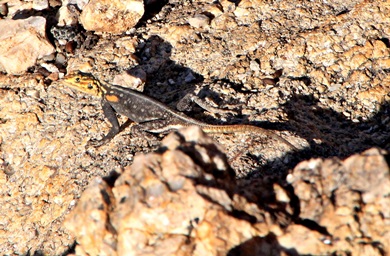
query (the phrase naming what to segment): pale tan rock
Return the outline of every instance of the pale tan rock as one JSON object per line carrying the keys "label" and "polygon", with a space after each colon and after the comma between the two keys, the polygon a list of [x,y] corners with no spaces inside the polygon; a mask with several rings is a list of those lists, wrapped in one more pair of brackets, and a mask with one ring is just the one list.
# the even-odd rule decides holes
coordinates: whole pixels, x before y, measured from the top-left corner
{"label": "pale tan rock", "polygon": [[0,20],[0,70],[13,74],[21,74],[36,63],[37,60],[53,53],[54,49],[53,47],[46,38],[45,29],[46,20],[42,17],[33,17],[23,20]]}
{"label": "pale tan rock", "polygon": [[[83,195],[80,202],[67,220],[66,226],[79,240],[75,251],[100,254],[105,253],[115,243],[117,250],[113,255],[127,255],[128,251],[136,255],[151,253],[161,255],[226,255],[230,251],[268,253],[272,247],[273,255],[278,255],[285,250],[278,246],[276,234],[283,235],[283,229],[274,220],[279,221],[284,212],[283,207],[291,200],[283,187],[264,180],[243,184],[239,189],[223,154],[219,152],[219,147],[196,126],[182,131],[180,135],[171,134],[163,141],[165,152],[136,156],[132,166],[126,168],[116,180],[112,187],[100,180],[92,184]],[[230,214],[234,210],[238,212],[244,212],[259,222],[255,226],[244,218],[237,218]],[[112,234],[111,227],[117,236],[116,241],[106,242],[103,234]],[[280,201],[275,202],[272,189],[277,189],[276,193]],[[271,211],[261,209],[261,205],[269,204]],[[91,213],[96,211],[97,218],[91,218]],[[95,250],[90,245],[94,245],[99,249]],[[100,220],[101,223],[88,223]]]}
{"label": "pale tan rock", "polygon": [[33,0],[33,9],[38,10],[43,10],[48,8],[49,6],[49,4],[48,0]]}
{"label": "pale tan rock", "polygon": [[234,17],[231,13],[225,13],[215,18],[211,21],[211,27],[217,30],[227,30],[234,29],[236,26],[237,28],[237,23]]}
{"label": "pale tan rock", "polygon": [[[287,45],[277,52],[277,57],[273,60],[266,60],[273,62],[273,68],[279,69],[283,69],[283,72],[290,74],[297,77],[303,76],[307,73],[307,69],[300,63],[302,58],[305,54],[305,50],[304,41],[297,38],[296,45]],[[265,72],[268,68],[264,66],[264,62],[262,68]],[[264,58],[265,61],[265,57]]]}
{"label": "pale tan rock", "polygon": [[227,0],[222,0],[221,2],[220,0],[220,5],[222,6],[225,13],[230,12],[234,12],[236,8],[236,4]]}
{"label": "pale tan rock", "polygon": [[376,63],[378,66],[379,67],[382,69],[386,70],[390,69],[390,58],[382,58],[384,59],[380,59],[376,61]]}
{"label": "pale tan rock", "polygon": [[205,11],[209,12],[210,13],[216,17],[222,14],[223,14],[223,8],[218,2],[214,2],[212,3],[207,6],[206,5]]}
{"label": "pale tan rock", "polygon": [[321,242],[325,237],[310,235],[312,242],[299,243],[306,240],[310,237],[305,237],[301,227],[290,226],[288,233],[294,234],[293,236],[285,234],[281,237],[280,244],[287,247],[293,244],[295,249],[301,254],[323,254],[332,251],[348,251],[358,255],[367,250],[375,252],[371,255],[380,255],[376,245],[362,249],[359,245],[365,236],[367,239],[366,244],[372,244],[370,241],[380,244],[380,248],[389,248],[390,226],[389,215],[390,200],[384,199],[390,192],[389,168],[383,151],[373,148],[360,154],[354,155],[342,161],[334,159],[328,159],[324,161],[311,160],[300,163],[289,178],[300,201],[301,211],[300,218],[312,221],[321,227],[324,227],[331,237],[329,241],[332,247]]}
{"label": "pale tan rock", "polygon": [[307,41],[307,49],[306,57],[311,61],[314,63],[319,64],[326,66],[330,66],[331,65],[336,61],[335,54],[334,52],[330,50],[334,44],[333,40],[334,40],[331,36],[327,35],[328,36],[320,36],[314,33],[313,33],[308,36]]}
{"label": "pale tan rock", "polygon": [[83,9],[80,17],[80,21],[86,30],[89,30],[99,32],[107,32],[115,34],[122,33],[126,31],[135,26],[144,13],[144,9],[143,2],[139,0],[114,1],[106,0],[92,0],[85,5]]}
{"label": "pale tan rock", "polygon": [[[210,167],[216,165],[214,160],[219,154],[216,145],[198,128],[193,127],[182,132],[182,136],[170,135],[164,142],[169,149],[163,153],[156,153],[136,156],[132,166],[126,168],[111,188],[103,181],[93,183],[90,188],[86,190],[79,203],[66,222],[65,228],[71,230],[79,241],[75,251],[101,254],[106,252],[115,243],[117,250],[113,255],[128,255],[129,251],[136,255],[151,253],[161,255],[209,255],[226,254],[229,250],[259,234],[258,230],[245,220],[239,220],[226,212],[232,210],[232,201],[229,195],[234,191],[234,176],[219,163],[220,169],[211,171]],[[114,229],[117,236],[116,242],[106,242],[104,237],[111,234],[110,227]],[[266,245],[251,244],[243,247],[261,250]],[[204,155],[199,159],[193,155],[198,149],[204,149]],[[211,172],[203,171],[200,166],[207,167]],[[225,168],[229,168],[224,158]],[[96,211],[95,218],[90,216]],[[192,161],[198,159],[198,164]],[[180,150],[185,148],[185,153]],[[280,251],[276,246],[275,250]],[[198,143],[196,148],[194,143]]]}
{"label": "pale tan rock", "polygon": [[[18,12],[25,10],[33,9],[36,10],[43,10],[48,8],[49,6],[49,1],[47,0],[35,0],[29,1],[13,0],[9,0],[11,1],[6,1],[7,5],[8,5],[9,15],[12,16]],[[54,3],[53,5],[50,6],[54,6]]]}
{"label": "pale tan rock", "polygon": [[57,16],[58,22],[57,26],[70,26],[78,24],[78,20],[80,13],[74,6],[70,5],[67,4],[67,1],[65,1],[62,5],[58,11]]}
{"label": "pale tan rock", "polygon": [[184,40],[189,37],[190,37],[194,30],[191,26],[185,25],[177,25],[175,26],[170,26],[162,31],[162,35],[161,36],[171,44],[174,46],[180,43],[180,41]]}
{"label": "pale tan rock", "polygon": [[234,12],[235,16],[239,18],[241,18],[245,16],[249,16],[250,14],[250,12],[247,8],[237,7]]}
{"label": "pale tan rock", "polygon": [[8,7],[6,3],[1,3],[0,6],[0,15],[4,16],[2,17],[7,16],[8,12]]}
{"label": "pale tan rock", "polygon": [[325,236],[317,232],[309,232],[308,229],[300,225],[291,225],[284,231],[282,235],[278,236],[278,241],[282,247],[287,248],[294,248],[298,255],[306,254],[310,254],[315,255],[324,254],[324,252],[331,252],[331,246],[324,244],[322,240]]}
{"label": "pale tan rock", "polygon": [[387,100],[389,100],[389,96],[388,95],[390,92],[390,77],[387,78],[383,80],[379,84],[372,86],[374,87],[364,91],[362,91],[357,94],[357,98],[364,104],[370,105],[373,102],[377,104],[381,104]]}
{"label": "pale tan rock", "polygon": [[[67,1],[71,4],[76,4],[78,8],[82,10],[87,3],[88,5],[89,0],[69,0]],[[63,1],[65,2],[67,0]]]}
{"label": "pale tan rock", "polygon": [[115,46],[119,48],[123,48],[125,50],[124,54],[127,53],[127,54],[131,53],[135,53],[138,45],[139,44],[137,38],[125,37],[121,37],[115,42]]}
{"label": "pale tan rock", "polygon": [[11,1],[7,1],[8,11],[9,18],[10,17],[12,17],[17,13],[23,10],[33,9],[33,1],[29,1],[13,0],[9,0]]}
{"label": "pale tan rock", "polygon": [[[21,82],[15,76],[12,80],[22,87],[26,85],[27,96],[21,100],[12,90],[5,94],[2,90],[1,97],[0,119],[7,120],[0,128],[0,138],[9,138],[2,145],[3,154],[2,159],[7,166],[7,181],[0,183],[0,194],[9,193],[6,197],[0,197],[1,211],[0,210],[1,228],[0,242],[3,246],[0,249],[1,254],[26,254],[29,249],[36,250],[43,242],[43,236],[50,236],[56,227],[56,221],[63,216],[74,197],[71,191],[76,188],[65,176],[63,170],[45,164],[41,165],[35,163],[48,163],[52,157],[61,162],[57,152],[61,147],[60,143],[46,139],[38,132],[42,127],[38,119],[43,117],[38,102],[43,95],[41,85],[32,77],[29,83]],[[63,243],[65,237],[53,239],[50,243],[57,244],[58,248],[54,248],[53,254],[57,254],[64,250]],[[2,83],[10,84],[8,80]],[[28,170],[28,172],[20,171],[21,170]],[[26,113],[27,108],[30,112]]]}
{"label": "pale tan rock", "polygon": [[144,89],[144,85],[146,81],[146,73],[139,69],[133,71],[125,72],[121,74],[115,76],[113,80],[113,83],[125,87],[140,91],[141,93]]}
{"label": "pale tan rock", "polygon": [[[85,197],[78,202],[78,207],[82,208],[82,213],[86,218],[80,218],[79,212],[75,211],[67,217],[67,219],[64,223],[64,227],[72,232],[72,233],[77,234],[77,240],[80,245],[79,247],[84,249],[82,251],[90,255],[117,255],[115,251],[116,246],[115,235],[110,227],[109,218],[109,213],[115,204],[115,200],[111,191],[107,184],[103,180],[98,178],[91,185],[85,192]],[[86,219],[90,220],[86,226],[85,224]]]}
{"label": "pale tan rock", "polygon": [[51,64],[43,63],[40,65],[43,67],[47,70],[52,73],[59,73],[59,69],[54,65],[50,63]]}
{"label": "pale tan rock", "polygon": [[331,86],[330,85],[329,80],[324,73],[317,70],[313,70],[310,74],[310,75],[314,81],[315,80],[318,83],[327,87]]}
{"label": "pale tan rock", "polygon": [[86,73],[91,73],[92,70],[95,64],[93,59],[91,58],[80,59],[78,58],[70,58],[68,62],[68,67],[67,69],[68,73],[73,73],[79,71]]}
{"label": "pale tan rock", "polygon": [[198,28],[204,28],[208,26],[210,22],[210,18],[207,16],[203,14],[198,14],[188,19],[188,23],[193,27]]}
{"label": "pale tan rock", "polygon": [[373,47],[372,58],[379,59],[377,58],[381,58],[390,52],[389,50],[383,42],[379,40],[375,40],[373,43]]}

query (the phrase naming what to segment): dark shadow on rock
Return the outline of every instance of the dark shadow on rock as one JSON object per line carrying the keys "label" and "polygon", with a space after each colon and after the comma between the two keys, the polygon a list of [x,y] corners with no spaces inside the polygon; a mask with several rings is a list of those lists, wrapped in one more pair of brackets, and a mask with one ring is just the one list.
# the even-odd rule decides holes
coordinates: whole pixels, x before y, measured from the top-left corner
{"label": "dark shadow on rock", "polygon": [[[139,59],[139,65],[132,70],[126,71],[130,74],[134,75],[133,70],[143,70],[147,75],[147,83],[145,84],[144,93],[166,104],[175,109],[177,104],[185,95],[194,91],[195,85],[204,81],[203,76],[186,67],[181,65],[170,59],[171,55],[172,47],[169,42],[164,41],[160,36],[152,36],[146,41],[139,45],[135,54]],[[232,124],[240,124],[244,123],[278,131],[285,130],[293,130],[289,123],[275,123],[267,121],[262,121],[246,122],[249,116],[239,114],[227,117],[228,122],[223,125]],[[211,90],[209,86],[204,85],[196,97],[210,97],[217,103],[223,101],[218,94]],[[229,84],[230,87],[242,93],[252,93],[242,91],[242,84],[235,83],[226,79],[213,79],[211,83],[222,83]],[[194,113],[203,112],[204,110],[196,106],[193,102],[191,112],[185,113],[193,116]],[[213,124],[220,124],[220,120],[209,120],[208,123]]]}
{"label": "dark shadow on rock", "polygon": [[[351,155],[362,152],[373,147],[379,147],[388,150],[390,149],[390,120],[388,117],[390,113],[390,104],[387,102],[381,105],[377,113],[373,115],[370,119],[356,123],[352,121],[341,113],[335,111],[329,108],[323,108],[319,106],[318,100],[309,95],[295,95],[281,107],[288,116],[288,122],[283,124],[284,130],[288,130],[309,142],[309,147],[303,149],[298,152],[291,153],[291,161],[285,165],[279,167],[278,172],[284,175],[298,163],[307,159],[319,157],[323,158],[338,157],[342,159]],[[275,163],[272,161],[262,165],[260,171],[272,170]],[[280,130],[276,127],[269,127],[265,122],[259,126]],[[277,126],[281,124],[274,124]]]}
{"label": "dark shadow on rock", "polygon": [[165,5],[169,3],[169,0],[145,0],[144,3],[145,11],[143,16],[140,20],[136,26],[136,27],[140,27],[145,25],[146,22],[154,17],[158,14],[159,14],[162,9]]}
{"label": "dark shadow on rock", "polygon": [[42,10],[26,9],[20,10],[15,13],[12,18],[12,20],[26,19],[35,16],[43,16],[49,23],[53,21],[55,18],[56,14],[60,7],[61,6],[58,6],[54,7],[50,7],[46,9]]}
{"label": "dark shadow on rock", "polygon": [[[324,158],[336,156],[342,158],[361,152],[372,147],[380,147],[384,149],[390,149],[390,128],[388,118],[390,110],[388,103],[383,104],[377,113],[368,120],[355,123],[350,120],[342,114],[330,109],[325,109],[318,106],[318,101],[313,97],[305,95],[295,95],[282,107],[288,115],[290,126],[294,127],[294,131],[298,136],[306,139],[311,147],[307,150],[305,158],[322,157]],[[319,145],[315,140],[322,141]]]}
{"label": "dark shadow on rock", "polygon": [[42,10],[27,9],[21,10],[16,12],[12,18],[12,20],[16,20],[25,19],[32,17],[39,16],[44,17],[46,20],[46,32],[50,40],[50,28],[59,22],[58,21],[56,17],[57,12],[60,8],[60,6],[55,6],[57,7],[50,7],[46,9]]}
{"label": "dark shadow on rock", "polygon": [[[139,59],[139,65],[133,69],[142,69],[147,75],[147,83],[145,84],[144,93],[166,104],[173,102],[176,102],[192,89],[195,84],[203,81],[203,77],[190,69],[178,64],[170,59],[172,50],[172,46],[167,42],[158,36],[152,36],[146,41],[139,45],[135,54]],[[128,71],[130,74],[131,70]]]}
{"label": "dark shadow on rock", "polygon": [[[139,45],[135,53],[139,60],[139,65],[127,71],[130,75],[137,76],[137,71],[141,70],[146,73],[147,79],[143,93],[156,99],[174,109],[179,109],[180,101],[189,93],[193,93],[196,84],[201,84],[204,80],[203,76],[197,73],[189,68],[177,63],[171,59],[172,45],[158,36],[151,36],[149,39]],[[191,101],[191,107],[187,108],[180,106],[180,110],[184,110],[185,114],[206,123],[226,125],[235,124],[247,124],[257,126],[266,129],[278,131],[294,131],[295,129],[290,122],[283,122],[277,123],[266,121],[256,121],[248,122],[248,116],[238,113],[225,116],[227,122],[221,123],[219,119],[208,116],[204,119],[201,118],[204,110]],[[277,168],[278,173],[285,173],[299,162],[302,158],[300,156],[302,152],[289,152],[288,155],[289,160],[287,164],[282,161],[278,160],[270,162],[262,162],[260,169],[254,168],[256,171],[269,170],[274,173]],[[218,94],[213,91],[209,86],[204,85],[196,97],[211,97],[217,103],[222,101]],[[215,78],[209,83],[220,83],[227,84],[232,88],[242,93],[250,93],[252,92],[242,90],[243,86],[226,79],[219,79]],[[274,76],[277,81],[282,73],[279,69]],[[274,164],[279,161],[278,165]],[[142,78],[142,75],[138,78]]]}
{"label": "dark shadow on rock", "polygon": [[226,256],[237,256],[258,255],[277,256],[282,255],[295,256],[299,256],[298,252],[294,249],[290,249],[282,247],[278,242],[277,237],[273,233],[269,233],[266,237],[255,237],[235,247],[228,252]]}
{"label": "dark shadow on rock", "polygon": [[[309,96],[294,95],[283,107],[289,116],[289,125],[295,128],[294,132],[301,137],[306,138],[311,147],[293,155],[299,161],[315,157],[327,158],[334,157],[344,158],[356,153],[360,153],[372,147],[378,147],[389,150],[390,144],[389,125],[390,119],[388,118],[390,110],[388,103],[383,104],[377,113],[367,120],[357,123],[353,122],[342,114],[332,110],[319,107],[318,102]],[[287,164],[279,175],[265,175],[261,177],[248,177],[248,183],[239,182],[234,193],[244,198],[247,202],[243,204],[235,204],[235,209],[229,213],[235,217],[253,223],[266,223],[266,215],[271,216],[272,222],[279,225],[283,229],[291,225],[298,225],[306,228],[308,232],[316,232],[321,234],[327,239],[333,239],[327,228],[313,220],[300,217],[301,211],[301,199],[295,194],[293,186],[286,182],[285,175],[288,171]],[[283,252],[289,255],[299,255],[294,248],[284,251],[280,248],[276,237],[269,233],[266,237],[275,238],[266,244],[266,238],[257,237],[241,244],[230,251],[229,255],[279,255]],[[288,203],[278,201],[275,185],[289,197]],[[267,247],[277,248],[272,251],[265,252]],[[249,207],[250,204],[255,204],[258,208]],[[218,185],[214,187],[222,189],[223,185]],[[322,140],[321,144],[315,143]],[[295,166],[291,164],[291,169]]]}

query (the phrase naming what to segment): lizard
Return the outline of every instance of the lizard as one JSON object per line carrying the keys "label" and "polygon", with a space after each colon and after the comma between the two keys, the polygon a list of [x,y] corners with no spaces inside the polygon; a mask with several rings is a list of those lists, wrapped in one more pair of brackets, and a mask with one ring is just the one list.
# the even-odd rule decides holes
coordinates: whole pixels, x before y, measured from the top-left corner
{"label": "lizard", "polygon": [[257,133],[264,134],[281,142],[296,150],[296,147],[286,140],[270,130],[255,126],[243,124],[221,125],[214,125],[202,122],[187,116],[183,113],[172,109],[157,100],[142,93],[128,88],[100,81],[90,74],[79,72],[68,74],[64,79],[64,84],[73,89],[98,97],[102,98],[102,108],[105,116],[111,124],[111,128],[107,134],[100,140],[95,142],[93,146],[100,146],[114,138],[120,132],[120,126],[116,113],[126,116],[130,120],[140,125],[142,130],[152,133],[166,133],[170,131],[190,126],[198,126],[206,133]]}

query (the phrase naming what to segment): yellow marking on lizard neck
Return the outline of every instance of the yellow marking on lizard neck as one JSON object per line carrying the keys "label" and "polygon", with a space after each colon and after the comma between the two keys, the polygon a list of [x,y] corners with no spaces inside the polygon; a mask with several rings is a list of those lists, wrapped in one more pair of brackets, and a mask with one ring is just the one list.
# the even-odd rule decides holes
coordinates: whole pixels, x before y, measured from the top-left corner
{"label": "yellow marking on lizard neck", "polygon": [[84,73],[79,73],[81,72],[77,73],[70,74],[64,77],[64,83],[68,86],[72,88],[83,92],[94,96],[101,97],[105,91],[98,80],[91,75]]}

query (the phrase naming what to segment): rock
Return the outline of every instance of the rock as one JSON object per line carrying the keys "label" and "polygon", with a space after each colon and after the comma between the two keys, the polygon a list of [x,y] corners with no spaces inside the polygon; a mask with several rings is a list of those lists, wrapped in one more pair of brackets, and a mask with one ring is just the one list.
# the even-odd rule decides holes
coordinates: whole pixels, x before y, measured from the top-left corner
{"label": "rock", "polygon": [[[324,255],[350,252],[354,255],[361,255],[368,251],[370,255],[380,255],[380,248],[389,248],[390,235],[389,228],[381,229],[389,226],[389,200],[385,198],[390,192],[389,170],[382,151],[373,149],[342,161],[334,159],[305,161],[299,164],[287,178],[294,190],[264,178],[236,182],[224,155],[219,150],[219,146],[195,127],[166,137],[163,142],[164,151],[135,157],[133,165],[125,169],[111,186],[106,181],[98,179],[84,192],[76,208],[68,217],[64,227],[72,232],[77,239],[76,252],[117,255],[130,251],[137,255],[152,251],[162,255],[182,254],[187,255],[212,255],[233,253],[244,254],[249,251],[266,252],[271,245],[276,255],[283,252],[287,255],[309,254]],[[246,242],[259,239],[256,243]]]}
{"label": "rock", "polygon": [[[271,233],[284,234],[279,226],[288,225],[295,210],[288,207],[290,199],[284,188],[266,179],[258,179],[254,181],[237,184],[234,173],[229,166],[225,155],[220,151],[221,147],[208,137],[197,127],[191,127],[178,133],[168,135],[163,141],[164,151],[145,155],[141,154],[135,157],[133,164],[125,169],[114,181],[110,178],[98,179],[83,193],[77,206],[67,218],[63,226],[77,238],[76,252],[90,254],[99,254],[122,255],[130,251],[139,256],[152,251],[159,255],[225,255],[235,251],[240,253],[252,251],[266,252],[272,244],[275,255],[287,251],[277,245],[277,237]],[[259,242],[246,242],[252,239],[256,241],[259,236]]]}
{"label": "rock", "polygon": [[119,48],[123,48],[124,50],[123,54],[135,53],[138,45],[138,42],[136,38],[126,37],[121,37],[115,42],[115,46]]}
{"label": "rock", "polygon": [[49,6],[49,4],[48,0],[33,0],[33,9],[38,10],[43,10],[48,8]]}
{"label": "rock", "polygon": [[6,3],[2,3],[4,4],[0,4],[0,16],[1,16],[3,17],[8,15],[8,7]]}
{"label": "rock", "polygon": [[57,14],[58,23],[57,26],[70,26],[78,24],[78,20],[80,13],[75,6],[64,4],[67,2],[64,2],[62,6],[60,8]]}
{"label": "rock", "polygon": [[[300,163],[288,177],[300,202],[301,211],[300,216],[302,223],[306,222],[318,230],[322,230],[323,234],[311,237],[318,237],[310,242],[300,243],[300,241],[307,241],[308,236],[304,234],[301,227],[290,226],[279,242],[286,247],[293,246],[300,254],[326,254],[330,251],[348,253],[352,255],[382,255],[380,247],[390,249],[390,201],[387,197],[390,193],[390,186],[389,167],[385,158],[386,154],[383,150],[373,148],[360,154],[354,155],[342,161],[338,159],[314,159]],[[372,252],[367,254],[363,253],[365,251]],[[326,246],[325,236],[328,241]],[[364,248],[361,244],[365,244]]]}
{"label": "rock", "polygon": [[41,66],[43,67],[51,73],[59,73],[59,70],[55,65],[51,64],[42,63]]}
{"label": "rock", "polygon": [[[42,78],[36,75],[26,74],[18,77],[0,75],[0,84],[10,86],[11,90],[0,90],[0,119],[5,121],[0,127],[1,149],[2,155],[0,161],[3,165],[0,175],[0,233],[0,254],[5,255],[19,254],[24,256],[30,250],[36,251],[43,247],[51,247],[50,254],[46,249],[44,254],[58,255],[65,250],[71,242],[70,237],[66,234],[59,235],[59,225],[58,221],[68,211],[68,207],[74,199],[73,193],[77,187],[72,182],[66,171],[53,165],[39,165],[38,162],[50,162],[54,159],[60,163],[66,153],[56,154],[57,150],[65,147],[60,141],[39,134],[43,130],[50,130],[47,125],[44,129],[40,121],[44,114],[42,100],[46,94]],[[23,90],[24,98],[20,99],[20,94],[15,90],[13,83]],[[56,235],[52,236],[54,231]]]}
{"label": "rock", "polygon": [[49,79],[53,81],[54,81],[58,80],[59,76],[59,70],[56,66],[52,64],[43,63],[40,65],[44,68],[39,70],[43,72],[40,73],[42,73]]}
{"label": "rock", "polygon": [[86,73],[91,73],[92,69],[95,64],[93,59],[89,58],[82,59],[82,60],[74,58],[70,58],[68,63],[68,67],[67,69],[68,73],[71,73],[79,71]]}
{"label": "rock", "polygon": [[[57,49],[56,54],[39,61],[38,74],[26,73],[22,76],[0,75],[0,255],[63,255],[74,244],[79,231],[96,231],[96,249],[89,247],[88,251],[115,255],[115,247],[126,251],[127,233],[135,240],[127,245],[145,253],[235,255],[388,255],[388,204],[386,167],[384,162],[389,156],[379,150],[352,155],[375,146],[390,150],[389,137],[389,39],[390,32],[389,1],[299,1],[265,1],[255,0],[187,1],[171,0],[155,15],[143,21],[142,26],[128,30],[126,36],[103,33],[95,45],[91,32],[75,29],[76,39],[53,37]],[[45,62],[57,65],[59,79],[66,70],[79,69],[93,74],[103,81],[112,82],[116,75],[138,68],[147,74],[146,93],[172,105],[188,90],[198,92],[222,109],[233,110],[230,114],[193,109],[191,115],[204,122],[250,123],[271,128],[294,144],[305,148],[303,152],[286,152],[266,137],[229,134],[213,135],[226,149],[235,168],[235,182],[231,181],[226,162],[213,142],[197,140],[196,131],[190,136],[177,133],[168,137],[158,152],[147,155],[141,153],[154,151],[160,142],[159,137],[143,133],[139,137],[130,125],[111,141],[100,148],[84,148],[89,139],[99,139],[109,131],[110,125],[104,117],[100,100],[65,87],[55,74],[42,69]],[[6,0],[0,8],[0,19],[21,19],[25,15],[42,15],[55,22],[54,9],[42,12],[31,9],[33,1]],[[63,226],[63,220],[79,201],[86,207],[85,213],[77,209],[83,222],[70,235]],[[291,190],[286,190],[285,183],[274,183],[273,178],[282,178],[300,157],[313,157],[323,157],[303,162],[289,176]],[[211,20],[210,25],[203,29],[193,28],[187,20],[197,14],[206,14]],[[69,0],[68,4],[81,11],[89,0]],[[85,255],[86,242],[82,236],[74,254]],[[163,205],[178,207],[177,221],[171,212],[164,209]],[[87,216],[91,216],[97,222],[82,230]],[[49,0],[50,7],[67,5],[65,1]],[[89,184],[94,188],[91,193],[81,196]],[[67,44],[72,40],[78,43],[69,50]],[[156,219],[154,223],[141,214],[147,214]],[[110,237],[119,229],[120,239]],[[119,175],[106,178],[113,169]],[[137,221],[148,226],[137,229]],[[119,116],[121,125],[128,119]],[[192,199],[199,207],[189,204]],[[117,224],[129,225],[122,229]],[[57,44],[64,39],[65,45]]]}
{"label": "rock", "polygon": [[162,31],[165,41],[166,40],[171,44],[174,46],[184,39],[184,40],[191,36],[191,35],[194,31],[195,30],[190,27],[192,26],[184,25],[178,25],[174,26],[171,26],[167,27],[164,29]]}
{"label": "rock", "polygon": [[69,4],[73,4],[77,5],[77,6],[81,11],[84,7],[84,6],[88,4],[89,0],[69,0]]}
{"label": "rock", "polygon": [[115,201],[114,195],[108,185],[101,178],[97,178],[84,193],[85,197],[78,202],[78,207],[82,208],[83,215],[93,221],[88,221],[88,225],[85,224],[86,219],[80,218],[74,214],[70,215],[64,225],[67,229],[75,233],[83,233],[83,235],[78,238],[79,243],[84,246],[78,246],[76,250],[77,255],[85,254],[94,255],[116,255],[115,250],[116,244],[114,230],[109,228],[110,225],[109,220],[109,214]]}
{"label": "rock", "polygon": [[7,1],[8,11],[8,13],[9,17],[13,17],[15,14],[24,10],[28,10],[33,8],[33,1],[26,1],[14,0],[10,0],[12,1]]}
{"label": "rock", "polygon": [[210,22],[210,18],[207,16],[203,14],[198,14],[188,19],[189,24],[193,27],[198,28],[204,28],[208,26]]}
{"label": "rock", "polygon": [[84,8],[82,12],[80,17],[80,21],[86,30],[89,30],[99,32],[107,32],[117,34],[125,32],[131,28],[135,26],[144,13],[144,6],[142,1],[138,0],[131,0],[121,1],[117,0],[113,1],[107,0],[91,0]]}
{"label": "rock", "polygon": [[115,84],[120,85],[124,87],[130,88],[134,90],[139,90],[137,91],[143,92],[144,88],[144,85],[146,81],[146,74],[143,70],[139,69],[134,69],[136,70],[130,70],[130,71],[119,74],[114,77],[113,82]]}
{"label": "rock", "polygon": [[[160,255],[225,255],[233,248],[241,244],[242,251],[264,248],[270,243],[244,244],[244,242],[267,230],[258,229],[246,220],[234,217],[229,213],[235,207],[242,209],[247,201],[242,195],[232,196],[236,188],[234,174],[227,163],[226,157],[218,150],[222,149],[196,127],[183,130],[180,135],[173,133],[163,140],[165,152],[136,156],[131,167],[127,167],[111,186],[106,182],[99,179],[92,183],[82,196],[79,203],[66,220],[64,227],[72,232],[77,238],[76,252],[91,254],[123,255],[130,251],[136,255],[141,255],[150,252]],[[271,195],[267,193],[259,193],[259,183],[256,183],[257,193],[250,198],[265,202],[261,195]],[[256,204],[246,204],[252,213],[256,212]],[[267,213],[257,215],[262,219]],[[280,252],[281,248],[275,247],[275,250]],[[269,215],[266,221],[272,221]]]}
{"label": "rock", "polygon": [[42,17],[33,17],[23,20],[0,20],[0,69],[8,73],[16,75],[24,73],[27,69],[35,64],[37,60],[53,53],[54,49],[47,39],[45,32],[45,26],[46,20]]}

